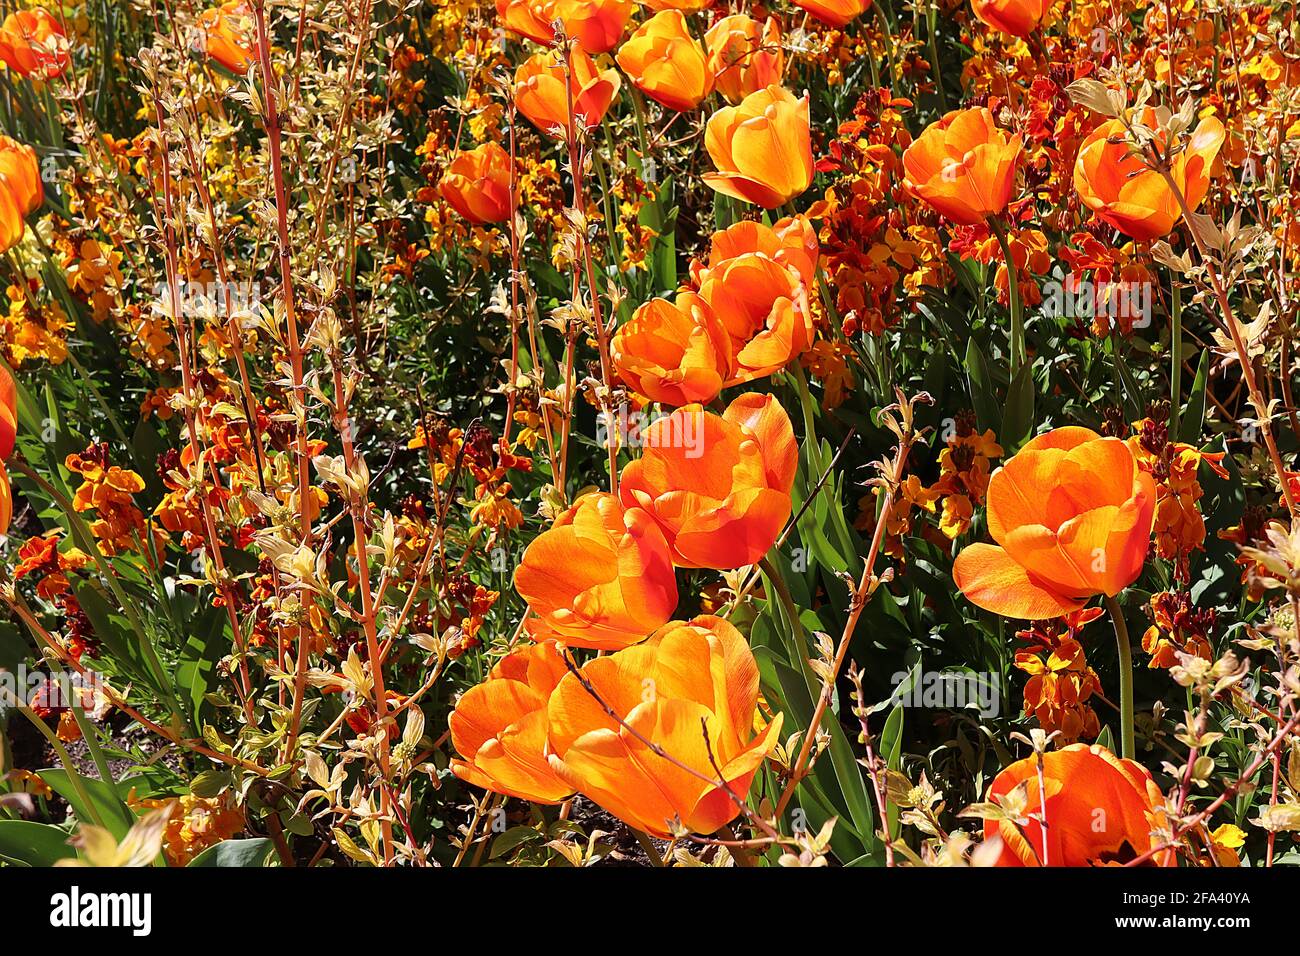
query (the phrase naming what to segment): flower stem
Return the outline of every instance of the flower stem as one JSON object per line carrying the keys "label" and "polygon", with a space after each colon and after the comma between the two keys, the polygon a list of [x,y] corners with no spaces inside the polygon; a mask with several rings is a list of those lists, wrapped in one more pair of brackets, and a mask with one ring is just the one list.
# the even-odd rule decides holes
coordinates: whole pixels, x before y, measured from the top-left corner
{"label": "flower stem", "polygon": [[1121,740],[1121,756],[1126,759],[1134,759],[1134,710],[1133,673],[1131,649],[1127,626],[1121,609],[1114,597],[1105,596],[1106,606],[1111,616],[1116,635],[1119,666]]}
{"label": "flower stem", "polygon": [[1013,381],[1026,357],[1026,352],[1022,305],[1018,285],[1018,274],[1008,240],[1005,225],[996,218],[990,218],[989,222],[1003,253],[1008,275],[1008,290],[1010,309],[1010,371]]}

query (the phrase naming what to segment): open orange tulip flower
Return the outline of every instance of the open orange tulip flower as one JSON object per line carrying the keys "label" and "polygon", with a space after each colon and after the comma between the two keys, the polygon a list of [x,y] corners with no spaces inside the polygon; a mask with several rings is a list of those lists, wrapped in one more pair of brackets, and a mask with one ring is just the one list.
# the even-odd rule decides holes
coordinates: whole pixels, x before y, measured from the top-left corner
{"label": "open orange tulip flower", "polygon": [[[820,251],[816,230],[805,216],[784,217],[771,226],[752,220],[743,220],[713,234],[711,238],[707,267],[710,270],[729,260],[748,253],[757,253],[795,269],[806,286],[812,288],[815,283]],[[693,265],[692,271],[696,282],[702,284],[708,272]]]}
{"label": "open orange tulip flower", "polygon": [[60,76],[70,63],[69,45],[59,20],[43,8],[37,7],[8,14],[0,26],[0,58],[10,70],[25,78],[33,75],[48,79]]}
{"label": "open orange tulip flower", "polygon": [[[1101,219],[1139,242],[1166,236],[1179,221],[1182,212],[1174,193],[1161,173],[1148,168],[1124,141],[1125,126],[1118,118],[1102,124],[1087,137],[1080,148],[1074,171],[1074,184],[1084,204]],[[1196,210],[1208,191],[1212,166],[1225,140],[1225,129],[1217,118],[1209,117],[1199,123],[1186,146],[1175,158],[1170,173],[1191,212]],[[1136,119],[1149,129],[1158,129],[1157,112],[1148,106]]]}
{"label": "open orange tulip flower", "polygon": [[558,19],[563,23],[566,34],[574,38],[582,50],[591,54],[604,53],[617,46],[625,31],[634,7],[633,0],[550,0],[551,19]]}
{"label": "open orange tulip flower", "polygon": [[627,507],[644,509],[663,530],[676,564],[683,567],[703,567],[724,570],[755,564],[771,549],[791,512],[791,492],[797,468],[798,451],[790,418],[771,394],[745,393],[734,400],[721,417],[692,404],[654,422],[642,432],[643,455],[623,468],[619,491]]}
{"label": "open orange tulip flower", "polygon": [[700,292],[728,336],[732,367],[725,385],[739,384],[771,375],[805,352],[812,343],[814,330],[806,287],[795,268],[758,253],[746,253],[727,260],[706,272]]}
{"label": "open orange tulip flower", "polygon": [[[589,662],[580,670],[591,691],[573,673],[565,676],[551,696],[548,708],[552,768],[573,787],[633,827],[666,838],[674,820],[692,832],[710,834],[737,817],[755,772],[778,741],[783,717],[779,714],[756,733],[759,669],[745,640],[732,624],[718,617],[702,616],[687,622],[675,621],[665,625],[644,643]],[[658,756],[651,744],[673,759]]]}
{"label": "open orange tulip flower", "polygon": [[690,33],[683,14],[675,10],[664,10],[657,13],[638,28],[619,50],[616,60],[635,86],[649,97],[670,110],[685,112],[695,109],[713,88],[713,77],[708,68],[702,46]]}
{"label": "open orange tulip flower", "polygon": [[797,99],[782,87],[773,85],[749,95],[737,106],[720,108],[707,122],[704,144],[717,171],[703,175],[703,180],[714,189],[726,195],[770,209],[779,206],[804,192],[812,182],[813,168],[808,98]]}
{"label": "open orange tulip flower", "polygon": [[231,0],[216,7],[203,11],[198,21],[206,54],[231,72],[245,74],[256,59],[252,50],[254,43],[252,28],[252,14],[244,0]]}
{"label": "open orange tulip flower", "polygon": [[871,5],[871,0],[792,0],[796,5],[824,23],[837,27],[843,27],[864,13]]}
{"label": "open orange tulip flower", "polygon": [[25,230],[25,217],[41,206],[44,196],[39,165],[33,149],[6,136],[0,136],[0,252],[6,251],[21,241]]}
{"label": "open orange tulip flower", "polygon": [[475,224],[503,222],[510,218],[513,206],[511,199],[511,159],[509,154],[494,141],[462,153],[448,166],[439,184],[439,193],[462,217]]}
{"label": "open orange tulip flower", "polygon": [[1146,558],[1155,515],[1156,487],[1150,474],[1140,469],[1128,445],[1118,438],[1104,438],[1084,427],[1065,426],[1034,438],[990,477],[986,499],[988,527],[996,545],[972,544],[960,552],[952,568],[955,582],[964,595],[980,608],[1008,617],[1035,620],[1055,617],[1081,608],[1092,595],[1113,596],[1137,579]]}
{"label": "open orange tulip flower", "polygon": [[568,73],[558,51],[539,52],[519,66],[515,75],[515,100],[518,108],[540,131],[563,140],[570,132],[570,95],[573,103],[573,120],[588,128],[598,126],[620,88],[620,80],[616,69],[599,69],[595,61],[585,51],[575,48],[570,55]]}
{"label": "open orange tulip flower", "polygon": [[17,417],[17,398],[15,382],[7,369],[0,367],[0,460],[7,460],[14,449],[16,437]]}
{"label": "open orange tulip flower", "polygon": [[1021,38],[1029,36],[1038,26],[1052,5],[1052,0],[971,0],[972,11],[979,20],[996,30],[1008,35]]}
{"label": "open orange tulip flower", "polygon": [[906,189],[952,222],[961,225],[974,225],[1002,212],[1011,198],[1022,148],[1021,136],[1009,136],[995,125],[993,116],[985,107],[950,112],[930,126],[906,150],[903,157]]}
{"label": "open orange tulip flower", "polygon": [[529,645],[506,656],[492,668],[487,679],[468,690],[459,700],[448,722],[453,746],[462,758],[451,760],[451,769],[461,779],[490,791],[540,803],[556,803],[568,797],[574,789],[552,770],[547,755],[548,726],[547,707],[550,696],[567,671],[554,640]]}
{"label": "open orange tulip flower", "polygon": [[625,508],[616,497],[607,493],[591,493],[582,498],[530,544],[515,575],[515,587],[542,624],[567,645],[599,649],[617,649],[637,642],[671,618],[679,599],[671,557],[663,532],[649,514],[636,507]]}
{"label": "open orange tulip flower", "polygon": [[555,18],[551,13],[551,3],[545,0],[496,0],[495,5],[502,26],[509,31],[547,46],[552,43],[555,35],[552,23]]}
{"label": "open orange tulip flower", "polygon": [[628,322],[620,326],[611,343],[612,360],[621,379],[649,400],[674,406],[712,402],[730,376],[730,341],[708,304],[696,293],[682,292],[672,301],[658,297],[639,307]]}
{"label": "open orange tulip flower", "polygon": [[782,82],[786,66],[780,29],[775,19],[770,17],[760,22],[744,14],[733,14],[717,21],[704,35],[708,66],[714,77],[716,88],[729,103],[739,103],[749,95]]}
{"label": "open orange tulip flower", "polygon": [[[1103,747],[1079,743],[1043,755],[1043,787],[1040,793],[1036,756],[1013,763],[996,776],[990,788],[990,802],[1000,802],[1021,782],[1027,785],[1027,804],[1019,810],[1023,823],[1006,820],[985,820],[985,840],[1000,838],[1002,847],[996,866],[1054,866],[1077,867],[1123,864],[1152,851],[1152,832],[1165,826],[1164,797],[1148,771],[1136,762],[1119,758]],[[1148,864],[1159,866],[1175,866],[1174,850],[1153,854]],[[1038,818],[1042,815],[1047,819],[1046,847]]]}

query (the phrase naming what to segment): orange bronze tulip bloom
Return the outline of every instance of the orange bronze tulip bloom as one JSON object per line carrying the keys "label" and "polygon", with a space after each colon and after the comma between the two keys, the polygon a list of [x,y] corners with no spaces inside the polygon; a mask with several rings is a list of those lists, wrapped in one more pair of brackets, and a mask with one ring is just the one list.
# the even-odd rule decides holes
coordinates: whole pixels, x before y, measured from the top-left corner
{"label": "orange bronze tulip bloom", "polygon": [[37,210],[45,200],[39,165],[35,152],[30,146],[18,142],[7,136],[0,135],[0,187],[7,191],[24,217]]}
{"label": "orange bronze tulip bloom", "polygon": [[973,225],[1003,211],[1011,197],[1022,147],[1021,136],[1009,137],[996,126],[989,110],[981,107],[951,112],[927,128],[904,153],[905,186],[911,194],[926,202],[942,215],[956,224]]}
{"label": "orange bronze tulip bloom", "polygon": [[785,66],[780,29],[775,19],[770,17],[761,23],[744,14],[734,14],[718,20],[705,34],[708,66],[714,77],[716,89],[731,103],[738,103],[751,94],[782,82]]}
{"label": "orange bronze tulip bloom", "polygon": [[573,105],[573,119],[589,128],[599,125],[620,87],[620,79],[615,69],[600,70],[590,56],[580,49],[574,49],[570,57],[571,89],[564,65],[557,50],[540,52],[521,64],[515,74],[515,95],[517,108],[542,132],[563,139],[570,134],[569,96],[571,92]]}
{"label": "orange bronze tulip bloom", "polygon": [[245,74],[256,59],[251,50],[254,42],[251,33],[252,16],[245,0],[230,0],[216,7],[205,10],[198,19],[205,54],[233,73]]}
{"label": "orange bronze tulip bloom", "polygon": [[633,0],[552,0],[550,7],[552,19],[558,19],[563,22],[566,34],[574,38],[585,52],[593,54],[607,52],[617,45],[624,33],[634,7]]}
{"label": "orange bronze tulip bloom", "polygon": [[704,181],[723,194],[770,209],[779,206],[804,192],[812,182],[813,170],[808,97],[797,99],[781,86],[770,86],[745,98],[739,106],[720,108],[707,122],[704,144],[718,172],[703,174]]}
{"label": "orange bronze tulip bloom", "polygon": [[16,437],[17,413],[17,398],[15,382],[7,369],[0,367],[0,460],[8,459],[14,448]]}
{"label": "orange bronze tulip bloom", "polygon": [[439,193],[461,216],[472,223],[481,224],[507,221],[512,213],[511,191],[511,160],[509,154],[498,144],[489,142],[459,155],[447,168],[439,184]]}
{"label": "orange bronze tulip bloom", "polygon": [[1100,594],[1113,596],[1137,579],[1145,560],[1155,516],[1156,487],[1150,474],[1140,470],[1129,446],[1118,438],[1103,438],[1086,427],[1066,426],[1036,437],[991,476],[986,497],[989,533],[997,544],[972,544],[958,554],[952,574],[964,596],[983,609],[1008,617],[1035,620],[1059,616],[1082,607],[1090,597]]}
{"label": "orange bronze tulip bloom", "polygon": [[994,29],[1011,36],[1022,38],[1029,36],[1037,28],[1051,6],[1051,0],[971,0],[972,10],[977,18]]}
{"label": "orange bronze tulip bloom", "polygon": [[698,283],[702,284],[710,270],[733,258],[749,253],[758,253],[796,270],[805,284],[811,288],[815,284],[820,251],[816,230],[804,215],[780,219],[771,227],[757,221],[743,220],[712,234],[707,269],[702,271],[693,264],[693,276]]}
{"label": "orange bronze tulip bloom", "polygon": [[659,297],[639,307],[628,322],[619,327],[611,343],[612,361],[622,380],[649,400],[675,406],[712,402],[730,376],[729,339],[706,302],[694,293],[682,292],[672,301]]}
{"label": "orange bronze tulip bloom", "polygon": [[689,32],[684,15],[677,10],[663,10],[645,22],[621,47],[616,58],[619,65],[639,90],[668,109],[683,112],[695,109],[713,88],[713,77],[707,66],[703,49],[699,43]]}
{"label": "orange bronze tulip bloom", "polygon": [[449,720],[452,743],[463,759],[453,759],[450,767],[459,778],[487,790],[540,803],[556,803],[568,797],[574,789],[553,771],[548,761],[547,702],[567,670],[555,641],[547,641],[527,646],[507,656],[492,668],[487,679],[467,691],[459,700]]}
{"label": "orange bronze tulip bloom", "polygon": [[693,404],[651,423],[642,433],[643,455],[623,468],[619,491],[626,507],[644,509],[661,528],[677,565],[725,570],[755,564],[771,549],[791,512],[791,492],[797,468],[798,450],[790,420],[774,396],[749,393],[736,397],[721,417]]}
{"label": "orange bronze tulip bloom", "polygon": [[809,13],[818,20],[836,27],[843,27],[864,13],[871,6],[871,0],[794,0],[795,4]]}
{"label": "orange bronze tulip bloom", "polygon": [[[1071,866],[1121,865],[1152,850],[1152,831],[1165,825],[1164,796],[1145,768],[1133,761],[1121,759],[1099,745],[1076,744],[1043,755],[1043,796],[1039,789],[1037,759],[1033,756],[1012,764],[996,776],[990,788],[990,801],[1000,800],[1021,783],[1027,784],[1027,803],[1021,814],[1031,819],[1020,825],[1008,820],[985,820],[985,839],[1000,837],[1003,847],[996,866]],[[1150,865],[1175,866],[1172,849],[1153,855]],[[1043,831],[1035,816],[1046,814],[1047,834],[1045,850]]]}
{"label": "orange bronze tulip bloom", "polygon": [[656,12],[664,10],[676,10],[686,12],[694,12],[706,9],[713,5],[714,0],[641,0],[643,6],[652,11]]}
{"label": "orange bronze tulip bloom", "polygon": [[806,286],[796,268],[760,253],[744,253],[706,271],[699,294],[709,306],[728,337],[730,354],[730,373],[724,385],[739,384],[768,376],[781,369],[808,349],[813,341],[814,329]]}
{"label": "orange bronze tulip bloom", "polygon": [[550,45],[555,38],[552,23],[555,18],[551,11],[551,4],[545,0],[496,0],[496,10],[503,26],[510,31],[544,45]]}
{"label": "orange bronze tulip bloom", "polygon": [[62,74],[70,62],[69,44],[58,20],[42,7],[10,13],[0,25],[0,58],[9,69],[25,78],[36,74],[40,78],[55,78]]}
{"label": "orange bronze tulip bloom", "polygon": [[[576,789],[630,825],[660,837],[668,837],[673,819],[692,832],[712,833],[735,818],[741,811],[728,792],[712,782],[721,777],[730,792],[743,801],[756,771],[778,741],[783,715],[778,715],[756,734],[759,671],[746,641],[731,623],[718,617],[700,616],[688,622],[669,622],[644,643],[587,663],[580,671],[596,697],[572,673],[563,677],[548,704],[552,769]],[[647,741],[672,758],[659,757]]]}
{"label": "orange bronze tulip bloom", "polygon": [[671,556],[662,531],[650,516],[636,507],[625,507],[609,493],[591,493],[582,498],[530,544],[515,575],[515,587],[541,621],[541,625],[566,644],[597,649],[617,649],[639,641],[670,618],[677,605],[678,596]]}
{"label": "orange bronze tulip bloom", "polygon": [[[1075,165],[1074,182],[1081,199],[1099,218],[1136,240],[1153,240],[1167,235],[1181,218],[1181,210],[1176,197],[1161,173],[1147,168],[1141,156],[1133,155],[1124,140],[1124,125],[1116,118],[1102,124],[1082,144]],[[1225,138],[1225,129],[1218,119],[1209,117],[1199,123],[1185,149],[1177,155],[1170,171],[1190,210],[1195,211],[1208,191],[1211,169]],[[1156,110],[1145,108],[1139,118],[1142,124],[1152,129],[1158,128]]]}

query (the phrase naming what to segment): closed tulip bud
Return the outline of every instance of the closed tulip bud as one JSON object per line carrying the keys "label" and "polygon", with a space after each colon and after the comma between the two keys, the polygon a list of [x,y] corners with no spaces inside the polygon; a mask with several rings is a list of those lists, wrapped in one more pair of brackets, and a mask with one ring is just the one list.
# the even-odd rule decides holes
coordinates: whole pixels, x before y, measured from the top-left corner
{"label": "closed tulip bud", "polygon": [[804,192],[811,183],[813,172],[808,96],[797,100],[790,92],[779,86],[770,86],[747,97],[737,106],[720,108],[707,122],[704,143],[717,171],[703,175],[704,182],[723,194],[770,209],[781,205]]}
{"label": "closed tulip bud", "polygon": [[45,200],[38,159],[32,147],[18,142],[7,136],[0,135],[0,188],[7,190],[24,217],[36,211]]}
{"label": "closed tulip bud", "polygon": [[730,375],[724,385],[738,384],[771,375],[805,352],[813,343],[814,329],[806,286],[797,270],[775,258],[758,253],[745,253],[729,259],[708,270],[700,289],[700,295],[709,305],[728,338],[730,349]]}
{"label": "closed tulip bud", "polygon": [[1028,37],[1039,25],[1051,6],[1052,0],[971,0],[972,11],[979,20],[996,30],[1008,35],[1021,38]]}
{"label": "closed tulip bud", "polygon": [[774,396],[749,393],[737,397],[720,417],[697,405],[687,406],[655,421],[642,432],[643,455],[624,467],[620,482],[620,494],[626,507],[643,509],[662,530],[677,565],[725,570],[755,564],[771,549],[791,511],[791,491],[797,467],[798,452],[790,419]]}
{"label": "closed tulip bud", "polygon": [[556,803],[568,797],[574,789],[553,771],[548,760],[548,732],[547,705],[552,692],[568,671],[554,640],[532,644],[503,658],[490,672],[486,680],[467,691],[458,701],[449,721],[452,744],[463,759],[451,759],[451,769],[461,779],[490,791],[540,803]]}
{"label": "closed tulip bud", "polygon": [[714,77],[716,89],[731,103],[738,103],[751,94],[782,82],[785,69],[785,61],[780,30],[775,19],[769,17],[762,24],[744,14],[735,14],[718,20],[705,34],[708,66]]}
{"label": "closed tulip bud", "polygon": [[843,27],[864,13],[871,6],[871,0],[792,0],[795,4],[819,20],[832,26]]}
{"label": "closed tulip bud", "polygon": [[[1182,212],[1177,197],[1162,174],[1148,167],[1126,142],[1124,125],[1118,118],[1104,123],[1085,139],[1079,150],[1074,172],[1074,184],[1083,202],[1096,216],[1132,238],[1142,242],[1166,236],[1180,220]],[[1183,150],[1178,153],[1169,170],[1190,211],[1195,211],[1208,191],[1212,168],[1225,139],[1225,128],[1217,118],[1209,117],[1200,122]],[[1164,151],[1166,135],[1159,128],[1157,112],[1146,107],[1135,119],[1148,128],[1156,131],[1156,147]]]}
{"label": "closed tulip bud", "polygon": [[544,626],[566,644],[597,649],[615,649],[635,643],[668,620],[677,606],[678,596],[671,556],[662,532],[652,517],[636,507],[623,508],[618,498],[606,493],[591,493],[582,498],[530,544],[515,575],[515,587]]}
{"label": "closed tulip bud", "polygon": [[512,212],[511,191],[511,160],[509,154],[494,141],[462,153],[448,166],[439,184],[439,193],[461,216],[472,223],[480,224],[508,221]]}
{"label": "closed tulip bud", "polygon": [[642,25],[619,50],[616,58],[619,65],[639,90],[668,109],[683,112],[695,109],[713,88],[713,79],[706,62],[703,48],[689,32],[684,15],[676,10],[665,10],[656,14]]}
{"label": "closed tulip bud", "polygon": [[1011,198],[1022,148],[1020,135],[1009,137],[995,125],[992,114],[984,107],[950,112],[926,129],[904,153],[905,187],[911,194],[924,201],[953,223],[972,226],[1002,212]]}
{"label": "closed tulip bud", "polygon": [[689,831],[710,834],[736,818],[741,811],[732,796],[744,800],[756,771],[778,742],[783,720],[780,714],[755,733],[760,674],[748,644],[732,624],[719,617],[701,616],[688,622],[669,622],[644,643],[588,662],[581,670],[582,680],[572,673],[563,677],[547,704],[553,769],[571,786],[631,826],[660,837],[669,837],[676,820]]}
{"label": "closed tulip bud", "polygon": [[611,343],[612,360],[621,379],[637,392],[652,401],[674,406],[712,402],[730,376],[729,359],[730,341],[706,302],[697,294],[685,292],[678,295],[675,302],[658,297],[639,307],[628,322],[619,327]]}
{"label": "closed tulip bud", "polygon": [[198,20],[204,50],[208,56],[232,72],[242,74],[247,72],[255,59],[251,49],[253,45],[251,12],[244,0],[231,0],[216,7],[203,11]]}
{"label": "closed tulip bud", "polygon": [[1113,596],[1138,578],[1146,557],[1155,516],[1156,490],[1152,476],[1139,468],[1130,447],[1118,438],[1104,438],[1087,428],[1067,425],[1034,438],[990,477],[987,494],[987,523],[994,544],[972,544],[960,552],[952,570],[956,585],[971,602],[984,609],[1006,617],[1034,620],[1056,617],[1081,608],[1093,595]]}
{"label": "closed tulip bud", "polygon": [[[1009,820],[985,819],[985,840],[1001,839],[1001,852],[994,865],[1008,867],[1049,865],[1070,867],[1117,866],[1148,853],[1154,847],[1152,833],[1165,825],[1164,796],[1146,769],[1132,760],[1120,759],[1103,747],[1079,743],[1042,754],[1042,790],[1037,755],[1013,763],[995,777],[989,791],[990,802],[1000,802],[1022,783],[1026,787],[1024,807],[1017,807],[1022,824]],[[1175,850],[1157,852],[1149,859],[1156,866],[1176,866]],[[1040,820],[1047,822],[1045,836]]]}
{"label": "closed tulip bud", "polygon": [[[541,132],[562,139],[570,135],[571,119],[582,126],[589,128],[599,125],[620,87],[620,79],[615,69],[600,70],[590,56],[580,49],[574,49],[569,59],[568,72],[558,51],[546,51],[536,54],[519,67],[515,76],[515,100],[518,108]],[[573,102],[573,117],[569,111],[570,94]]]}
{"label": "closed tulip bud", "polygon": [[8,68],[24,78],[35,75],[39,78],[52,78],[60,76],[70,63],[69,45],[59,21],[43,8],[37,7],[9,14],[0,25],[0,58]]}

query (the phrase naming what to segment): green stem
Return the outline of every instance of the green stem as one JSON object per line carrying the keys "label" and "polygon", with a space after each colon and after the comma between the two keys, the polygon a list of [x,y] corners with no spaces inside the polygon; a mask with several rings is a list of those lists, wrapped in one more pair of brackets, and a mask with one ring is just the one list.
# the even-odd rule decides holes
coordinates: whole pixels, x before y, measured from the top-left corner
{"label": "green stem", "polygon": [[1126,759],[1134,759],[1135,751],[1133,673],[1131,649],[1127,626],[1121,609],[1114,597],[1106,596],[1105,602],[1112,619],[1117,639],[1120,694],[1121,756]]}
{"label": "green stem", "polygon": [[1018,274],[1009,244],[1004,224],[996,218],[990,218],[989,222],[1002,250],[1008,274],[1008,286],[1011,324],[1010,333],[1010,373],[1013,381],[1026,357],[1026,352],[1022,305],[1018,285]]}
{"label": "green stem", "polygon": [[1170,415],[1170,436],[1176,440],[1180,435],[1181,378],[1182,310],[1180,288],[1174,283],[1171,292],[1171,392]]}

